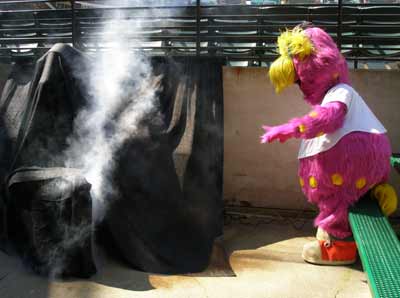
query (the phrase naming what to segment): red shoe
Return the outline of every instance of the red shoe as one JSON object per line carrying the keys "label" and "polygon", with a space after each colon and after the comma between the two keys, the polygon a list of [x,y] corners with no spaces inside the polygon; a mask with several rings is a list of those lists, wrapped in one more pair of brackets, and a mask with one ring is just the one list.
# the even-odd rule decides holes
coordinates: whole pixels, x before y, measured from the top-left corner
{"label": "red shoe", "polygon": [[[333,239],[325,232],[324,237],[318,237],[319,239],[311,242],[304,245],[303,250],[302,256],[305,261],[313,264],[324,265],[347,265],[355,263],[357,255],[357,249],[355,241],[345,241]],[[321,236],[321,231],[319,231],[319,235],[317,232],[317,236]]]}

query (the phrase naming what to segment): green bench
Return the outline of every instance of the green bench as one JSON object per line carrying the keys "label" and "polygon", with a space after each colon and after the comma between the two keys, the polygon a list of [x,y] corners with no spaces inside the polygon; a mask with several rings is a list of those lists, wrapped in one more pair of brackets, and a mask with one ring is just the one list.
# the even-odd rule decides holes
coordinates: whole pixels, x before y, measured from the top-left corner
{"label": "green bench", "polygon": [[[350,210],[349,217],[350,224],[358,249],[359,254],[364,270],[367,275],[373,298],[391,298],[400,297],[400,241],[391,226],[387,218],[383,215],[377,202],[367,196],[362,199]],[[399,155],[394,155],[391,161],[393,166],[399,171],[400,163]]]}

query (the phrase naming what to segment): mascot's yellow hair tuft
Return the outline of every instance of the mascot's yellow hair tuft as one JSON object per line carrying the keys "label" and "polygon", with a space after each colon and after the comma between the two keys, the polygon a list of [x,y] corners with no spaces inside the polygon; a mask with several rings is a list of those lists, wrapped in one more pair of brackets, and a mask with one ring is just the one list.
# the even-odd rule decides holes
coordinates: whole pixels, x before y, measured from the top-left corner
{"label": "mascot's yellow hair tuft", "polygon": [[292,30],[287,30],[280,35],[277,40],[278,50],[280,57],[272,63],[269,72],[269,76],[271,81],[275,87],[275,91],[279,93],[285,88],[294,83],[296,78],[296,74],[294,64],[292,59],[295,55],[300,61],[311,55],[314,51],[313,45],[302,28],[296,27]]}

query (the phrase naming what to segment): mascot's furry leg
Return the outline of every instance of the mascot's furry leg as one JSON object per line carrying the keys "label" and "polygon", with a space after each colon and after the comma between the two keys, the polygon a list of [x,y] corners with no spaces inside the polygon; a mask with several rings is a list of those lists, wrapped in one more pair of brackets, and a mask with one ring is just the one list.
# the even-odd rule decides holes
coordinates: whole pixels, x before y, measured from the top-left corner
{"label": "mascot's furry leg", "polygon": [[302,190],[311,202],[318,205],[320,212],[314,223],[320,228],[317,234],[317,240],[306,245],[303,250],[303,258],[309,262],[319,264],[340,265],[353,263],[356,258],[356,248],[348,222],[348,211],[350,206],[372,188],[371,194],[377,199],[384,213],[388,215],[396,210],[397,200],[396,194],[391,186],[386,183],[390,170],[389,160],[391,155],[390,146],[386,135],[376,135],[357,132],[348,135],[341,139],[337,145],[331,149],[314,156],[300,160],[299,177]]}

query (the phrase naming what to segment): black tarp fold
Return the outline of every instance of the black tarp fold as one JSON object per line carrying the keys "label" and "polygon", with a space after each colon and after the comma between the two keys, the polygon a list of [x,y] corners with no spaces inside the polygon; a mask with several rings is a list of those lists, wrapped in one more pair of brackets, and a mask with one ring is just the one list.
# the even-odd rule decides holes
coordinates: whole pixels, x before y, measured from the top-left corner
{"label": "black tarp fold", "polygon": [[[161,77],[161,86],[157,99],[157,109],[145,116],[138,128],[146,132],[136,134],[124,142],[116,153],[114,166],[109,178],[118,191],[110,197],[107,212],[98,228],[100,238],[134,268],[152,272],[171,273],[200,271],[207,266],[214,238],[222,233],[222,175],[223,153],[223,105],[221,60],[190,57],[176,59],[161,57],[151,59],[154,77]],[[0,157],[3,179],[10,170],[18,166],[64,167],[63,153],[68,147],[67,139],[73,132],[73,123],[78,112],[91,101],[88,91],[90,74],[89,61],[93,59],[66,45],[57,45],[37,62],[35,68],[15,66],[4,90],[1,102],[1,141]],[[14,119],[10,125],[10,117]]]}

